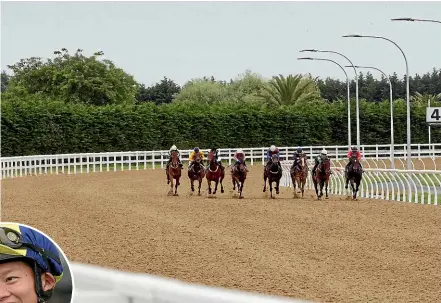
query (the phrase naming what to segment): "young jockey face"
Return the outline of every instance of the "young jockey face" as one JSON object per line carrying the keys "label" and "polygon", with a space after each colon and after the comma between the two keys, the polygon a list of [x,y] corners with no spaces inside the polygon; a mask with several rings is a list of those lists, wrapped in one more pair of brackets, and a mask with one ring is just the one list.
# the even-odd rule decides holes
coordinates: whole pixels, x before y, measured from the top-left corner
{"label": "young jockey face", "polygon": [[[32,268],[26,263],[22,261],[13,261],[0,264],[0,302],[11,303],[37,303],[38,299],[35,289],[35,281],[34,283],[35,276]],[[55,286],[55,279],[51,274],[43,273],[42,276],[42,282],[43,290],[47,291]]]}

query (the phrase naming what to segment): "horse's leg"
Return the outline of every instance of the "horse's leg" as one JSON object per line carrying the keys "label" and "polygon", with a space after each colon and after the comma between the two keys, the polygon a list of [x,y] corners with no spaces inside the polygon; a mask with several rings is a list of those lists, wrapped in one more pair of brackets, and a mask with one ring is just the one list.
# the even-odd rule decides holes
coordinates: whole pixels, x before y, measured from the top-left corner
{"label": "horse's leg", "polygon": [[215,185],[214,194],[216,194],[219,181],[219,178],[217,178],[215,182]]}
{"label": "horse's leg", "polygon": [[198,179],[199,183],[198,190],[198,195],[202,194],[201,193],[202,178],[199,177],[199,181]]}
{"label": "horse's leg", "polygon": [[352,197],[354,201],[356,194],[354,183],[354,180],[352,179],[350,180],[351,184],[352,192]]}
{"label": "horse's leg", "polygon": [[357,180],[357,185],[356,183],[357,186],[355,190],[355,200],[357,200],[357,195],[359,187],[360,187],[361,179],[359,180]]}
{"label": "horse's leg", "polygon": [[279,187],[280,179],[278,179],[276,183],[276,194],[277,194],[281,193],[279,191]]}
{"label": "horse's leg", "polygon": [[323,180],[320,180],[320,197],[324,196],[323,195],[324,180],[323,182]]}
{"label": "horse's leg", "polygon": [[211,181],[207,176],[206,180],[207,178],[208,190],[208,194],[211,194]]}
{"label": "horse's leg", "polygon": [[302,180],[301,183],[301,187],[302,199],[304,196],[304,189],[306,182],[306,178]]}
{"label": "horse's leg", "polygon": [[224,178],[224,176],[221,176],[220,182],[221,188],[221,193],[224,193],[224,190],[222,182]]}
{"label": "horse's leg", "polygon": [[317,183],[318,183],[316,178],[315,180],[313,175],[312,179],[314,186],[315,192],[316,190],[317,199],[319,200],[320,198],[318,194],[318,188]]}
{"label": "horse's leg", "polygon": [[173,193],[174,185],[174,179],[172,175],[170,179],[169,177],[170,189],[169,193],[171,193],[169,194]]}
{"label": "horse's leg", "polygon": [[297,197],[296,188],[296,181],[297,183],[296,177],[295,177],[290,178],[292,179],[293,189],[294,197]]}
{"label": "horse's leg", "polygon": [[326,179],[325,184],[325,191],[326,197],[324,198],[328,199],[329,198],[328,195],[328,185],[329,181],[330,180]]}
{"label": "horse's leg", "polygon": [[242,180],[242,182],[240,182],[240,194],[239,198],[242,199],[243,198],[242,194],[243,190],[243,188],[245,180]]}
{"label": "horse's leg", "polygon": [[233,190],[233,192],[236,188],[236,182],[234,176],[232,176]]}
{"label": "horse's leg", "polygon": [[264,185],[263,192],[266,192],[267,175],[264,171]]}
{"label": "horse's leg", "polygon": [[193,193],[194,191],[194,180],[195,179],[191,178],[191,189]]}
{"label": "horse's leg", "polygon": [[271,192],[270,197],[273,198],[273,181],[269,178],[268,177],[268,182],[270,186],[270,194]]}
{"label": "horse's leg", "polygon": [[359,181],[357,178],[356,186],[355,195],[354,199],[357,200],[357,194],[359,190],[359,186],[361,182],[361,178]]}
{"label": "horse's leg", "polygon": [[348,189],[349,179],[348,173],[344,174],[346,175],[346,182],[345,189]]}
{"label": "horse's leg", "polygon": [[178,195],[177,191],[179,184],[179,178],[176,179],[175,188],[175,195],[177,196]]}

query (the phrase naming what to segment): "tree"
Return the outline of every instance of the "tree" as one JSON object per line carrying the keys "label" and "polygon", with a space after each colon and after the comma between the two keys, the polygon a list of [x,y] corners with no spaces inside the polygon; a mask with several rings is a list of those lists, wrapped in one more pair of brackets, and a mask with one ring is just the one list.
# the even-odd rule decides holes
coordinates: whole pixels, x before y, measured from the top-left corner
{"label": "tree", "polygon": [[297,103],[301,103],[315,101],[321,99],[319,90],[314,80],[309,77],[304,77],[301,75],[296,75],[294,76],[290,74],[287,78],[280,74],[279,76],[274,76],[264,88],[267,94],[262,94],[262,97],[268,101],[275,102],[280,105],[292,105]]}
{"label": "tree", "polygon": [[133,77],[114,65],[116,64],[109,60],[101,60],[97,59],[105,53],[97,52],[89,57],[84,56],[81,49],[77,50],[74,55],[70,55],[65,47],[61,51],[54,51],[56,57],[43,62],[41,58],[37,57],[22,59],[14,65],[7,65],[14,73],[10,80],[8,91],[17,95],[24,94],[40,94],[49,97],[67,102],[85,103],[97,105],[133,103],[138,86]]}
{"label": "tree", "polygon": [[153,102],[156,104],[171,103],[175,96],[180,93],[181,89],[173,80],[168,79],[165,76],[160,82],[151,87],[146,88],[144,84],[140,85],[136,98],[138,103],[147,102]]}
{"label": "tree", "polygon": [[6,91],[10,80],[10,76],[4,71],[2,71],[1,74],[1,91],[2,93]]}
{"label": "tree", "polygon": [[420,104],[427,105],[430,99],[431,104],[433,104],[436,102],[441,102],[441,93],[434,95],[425,93],[423,94],[416,92],[413,97],[412,95],[410,98],[412,103],[416,104]]}
{"label": "tree", "polygon": [[189,102],[202,103],[209,104],[216,103],[224,101],[229,98],[228,90],[223,84],[216,82],[209,81],[206,77],[201,79],[193,79],[185,84],[182,88],[180,92],[173,101],[180,102],[184,101]]}

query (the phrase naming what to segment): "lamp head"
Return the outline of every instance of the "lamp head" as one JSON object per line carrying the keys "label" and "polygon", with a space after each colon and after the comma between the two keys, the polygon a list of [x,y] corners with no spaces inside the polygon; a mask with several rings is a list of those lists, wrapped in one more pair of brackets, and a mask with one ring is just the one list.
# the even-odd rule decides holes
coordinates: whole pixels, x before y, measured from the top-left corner
{"label": "lamp head", "polygon": [[350,35],[345,35],[341,37],[364,37],[361,35],[354,34]]}
{"label": "lamp head", "polygon": [[395,18],[390,20],[394,21],[415,21],[415,19],[411,18]]}
{"label": "lamp head", "polygon": [[300,60],[313,60],[313,58],[309,57],[303,57],[299,58],[296,59]]}
{"label": "lamp head", "polygon": [[317,52],[317,50],[315,49],[304,49],[299,52]]}

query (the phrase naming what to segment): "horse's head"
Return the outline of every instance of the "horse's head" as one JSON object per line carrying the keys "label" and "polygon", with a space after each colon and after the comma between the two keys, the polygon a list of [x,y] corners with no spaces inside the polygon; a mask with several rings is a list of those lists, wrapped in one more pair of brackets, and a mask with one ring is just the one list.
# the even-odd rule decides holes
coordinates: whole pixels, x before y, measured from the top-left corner
{"label": "horse's head", "polygon": [[329,159],[325,159],[322,163],[324,172],[327,174],[330,172],[331,163]]}
{"label": "horse's head", "polygon": [[213,161],[214,161],[214,153],[211,151],[209,152],[207,157],[210,162]]}
{"label": "horse's head", "polygon": [[352,160],[353,168],[354,171],[358,171],[359,165],[359,161],[356,156],[352,156]]}
{"label": "horse's head", "polygon": [[173,160],[177,160],[178,156],[178,152],[176,151],[172,151],[171,153],[171,157]]}
{"label": "horse's head", "polygon": [[299,163],[302,168],[306,166],[306,160],[304,156],[301,156],[300,159],[300,163]]}
{"label": "horse's head", "polygon": [[274,154],[271,156],[271,158],[273,163],[278,163],[279,160],[278,155]]}

